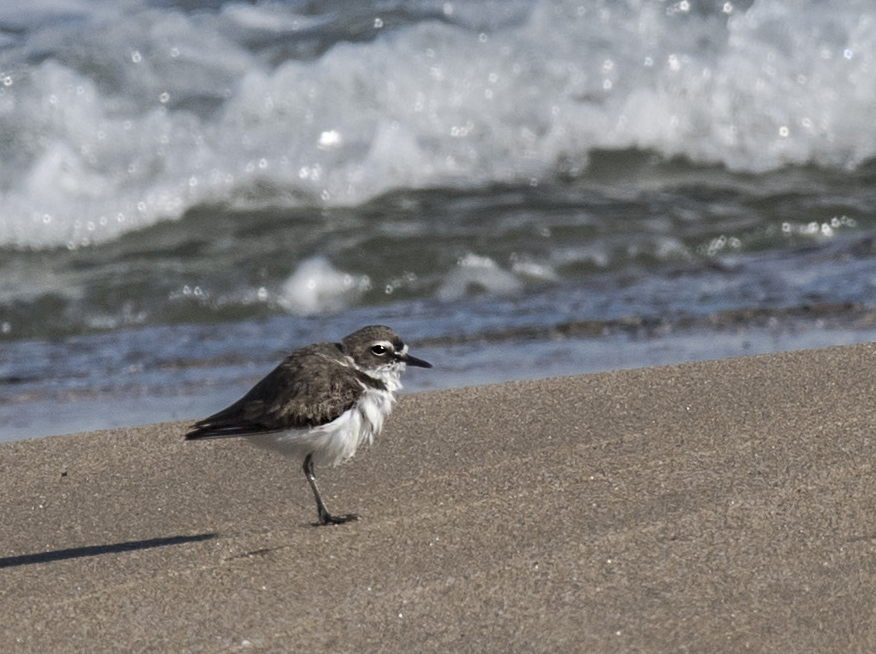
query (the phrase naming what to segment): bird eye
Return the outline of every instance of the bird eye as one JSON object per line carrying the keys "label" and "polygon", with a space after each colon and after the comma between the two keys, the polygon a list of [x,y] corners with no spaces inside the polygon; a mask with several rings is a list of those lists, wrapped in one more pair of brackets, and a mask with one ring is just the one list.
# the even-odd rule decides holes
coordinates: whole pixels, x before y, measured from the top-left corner
{"label": "bird eye", "polygon": [[378,344],[371,347],[372,353],[378,356],[382,356],[386,354],[388,349],[385,345]]}

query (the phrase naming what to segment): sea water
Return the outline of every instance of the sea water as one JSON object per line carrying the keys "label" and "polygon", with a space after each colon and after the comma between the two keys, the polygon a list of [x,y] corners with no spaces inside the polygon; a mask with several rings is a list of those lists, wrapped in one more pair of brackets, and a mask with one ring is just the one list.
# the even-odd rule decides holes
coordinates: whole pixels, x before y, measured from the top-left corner
{"label": "sea water", "polygon": [[666,1],[256,2],[169,0],[37,0],[0,6],[0,437],[4,440],[148,422],[201,417],[238,398],[288,351],[314,340],[336,340],[365,323],[389,323],[435,368],[405,374],[406,389],[417,390],[866,341],[876,334],[876,126],[876,7],[864,1]]}

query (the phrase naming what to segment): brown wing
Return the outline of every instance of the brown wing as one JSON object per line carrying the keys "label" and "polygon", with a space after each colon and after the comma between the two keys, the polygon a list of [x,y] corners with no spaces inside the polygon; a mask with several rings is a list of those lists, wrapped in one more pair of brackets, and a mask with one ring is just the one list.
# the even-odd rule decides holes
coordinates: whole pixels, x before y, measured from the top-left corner
{"label": "brown wing", "polygon": [[331,422],[350,408],[363,392],[363,385],[380,386],[380,382],[347,365],[341,351],[333,344],[317,344],[294,352],[239,400],[225,409],[194,424],[186,439],[238,436],[280,431],[293,428],[308,428]]}

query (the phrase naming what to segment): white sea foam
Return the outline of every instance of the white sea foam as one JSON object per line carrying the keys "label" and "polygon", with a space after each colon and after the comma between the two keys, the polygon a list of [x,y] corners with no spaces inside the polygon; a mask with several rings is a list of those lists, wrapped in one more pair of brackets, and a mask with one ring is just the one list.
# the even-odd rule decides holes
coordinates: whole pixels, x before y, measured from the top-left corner
{"label": "white sea foam", "polygon": [[708,3],[631,0],[624,2],[574,1],[401,3],[396,23],[350,8],[351,16],[297,14],[298,3],[226,4],[219,11],[185,10],[169,3],[36,0],[24,8],[0,7],[0,24],[11,27],[0,42],[0,244],[41,248],[99,243],[162,220],[179,218],[188,209],[203,203],[355,205],[392,189],[548,180],[559,172],[582,173],[592,150],[638,148],[753,173],[801,163],[851,169],[876,155],[872,110],[876,103],[876,6],[864,0]]}
{"label": "white sea foam", "polygon": [[496,294],[511,293],[518,290],[522,287],[522,283],[514,274],[501,268],[489,257],[468,253],[458,261],[457,266],[446,275],[437,291],[437,297],[443,300],[451,300],[458,299],[472,293],[487,293]]}
{"label": "white sea foam", "polygon": [[367,275],[356,275],[343,272],[334,267],[325,257],[317,256],[301,262],[283,285],[282,294],[277,302],[293,314],[308,315],[326,311],[335,311],[351,306],[370,286],[370,280]]}

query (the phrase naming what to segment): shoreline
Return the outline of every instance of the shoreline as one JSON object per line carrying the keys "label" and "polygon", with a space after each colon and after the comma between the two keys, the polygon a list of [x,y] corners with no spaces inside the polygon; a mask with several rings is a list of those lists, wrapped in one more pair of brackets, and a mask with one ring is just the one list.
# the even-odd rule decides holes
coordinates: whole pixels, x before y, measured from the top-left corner
{"label": "shoreline", "polygon": [[[517,380],[545,379],[687,363],[857,344],[876,341],[876,330],[869,329],[870,320],[854,325],[823,324],[820,317],[816,323],[742,327],[738,325],[716,330],[642,334],[637,337],[621,333],[595,338],[559,334],[554,338],[545,333],[540,341],[498,339],[490,343],[454,345],[437,339],[416,345],[417,351],[442,363],[427,374],[407,374],[403,394],[504,383]],[[198,419],[234,402],[278,363],[286,351],[251,361],[232,374],[210,374],[179,385],[173,374],[163,380],[162,387],[122,383],[112,378],[102,378],[99,387],[71,393],[50,385],[43,395],[31,388],[0,396],[0,443],[50,436],[125,428],[148,423]],[[447,348],[459,348],[448,358]]]}
{"label": "shoreline", "polygon": [[360,513],[360,522],[314,529],[312,498],[297,464],[233,440],[187,444],[181,437],[188,423],[170,423],[0,443],[0,485],[4,499],[0,638],[13,651],[384,651],[679,651],[864,651],[876,640],[874,491],[876,345],[866,344],[403,395],[377,442],[342,467],[316,471],[330,510]]}

